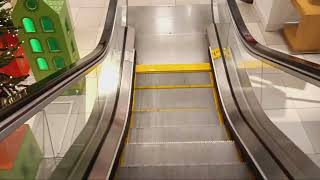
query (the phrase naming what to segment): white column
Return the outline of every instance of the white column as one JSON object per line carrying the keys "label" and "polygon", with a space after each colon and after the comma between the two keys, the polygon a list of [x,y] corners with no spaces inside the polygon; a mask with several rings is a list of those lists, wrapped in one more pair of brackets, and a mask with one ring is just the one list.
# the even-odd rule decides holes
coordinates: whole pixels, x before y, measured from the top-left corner
{"label": "white column", "polygon": [[292,6],[291,0],[254,0],[254,6],[258,12],[261,18],[262,23],[266,31],[275,31],[283,28],[283,25],[287,22],[295,22],[299,21],[299,18],[297,10]]}

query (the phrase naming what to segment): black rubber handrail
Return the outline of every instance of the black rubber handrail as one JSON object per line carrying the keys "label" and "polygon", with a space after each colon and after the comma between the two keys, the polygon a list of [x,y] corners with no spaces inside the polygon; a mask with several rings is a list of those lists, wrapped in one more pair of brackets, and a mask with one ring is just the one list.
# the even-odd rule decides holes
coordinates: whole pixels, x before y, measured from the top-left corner
{"label": "black rubber handrail", "polygon": [[273,66],[275,65],[281,69],[284,67],[294,71],[297,73],[292,74],[292,72],[287,72],[319,87],[320,87],[320,65],[294,56],[277,51],[267,47],[263,45],[256,41],[247,28],[239,10],[236,0],[227,0],[227,4],[235,24],[241,40],[245,46],[252,53],[261,57],[265,58],[267,64],[269,61]]}
{"label": "black rubber handrail", "polygon": [[35,114],[41,109],[50,103],[56,97],[61,94],[69,87],[74,83],[90,72],[90,70],[94,68],[103,61],[110,48],[110,41],[114,27],[116,11],[118,2],[118,0],[110,0],[106,17],[106,19],[102,35],[100,40],[96,48],[88,55],[68,67],[62,69],[54,73],[42,80],[30,86],[26,89],[27,95],[20,100],[12,104],[7,106],[0,110],[0,140],[6,137],[11,132],[22,124]]}

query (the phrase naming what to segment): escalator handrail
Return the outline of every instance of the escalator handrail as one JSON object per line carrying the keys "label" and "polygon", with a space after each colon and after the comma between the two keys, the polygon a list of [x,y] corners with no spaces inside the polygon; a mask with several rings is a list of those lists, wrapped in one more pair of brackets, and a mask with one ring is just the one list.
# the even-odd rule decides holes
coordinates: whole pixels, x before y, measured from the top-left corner
{"label": "escalator handrail", "polygon": [[114,28],[115,19],[118,0],[110,0],[107,13],[104,27],[102,35],[98,44],[96,48],[89,54],[75,63],[52,74],[40,81],[30,86],[26,90],[27,94],[28,95],[16,102],[1,109],[0,114],[0,140],[1,140],[30,118],[60,95],[66,90],[74,83],[90,72],[94,68],[100,64],[104,59],[110,48],[110,42]]}
{"label": "escalator handrail", "polygon": [[283,67],[288,68],[286,69],[292,70],[289,73],[317,86],[320,87],[320,65],[294,56],[277,51],[267,47],[263,45],[256,41],[249,31],[241,15],[240,11],[236,2],[236,0],[227,0],[227,5],[228,7],[236,27],[238,33],[242,42],[249,51],[255,55],[265,58],[265,62],[284,70]]}

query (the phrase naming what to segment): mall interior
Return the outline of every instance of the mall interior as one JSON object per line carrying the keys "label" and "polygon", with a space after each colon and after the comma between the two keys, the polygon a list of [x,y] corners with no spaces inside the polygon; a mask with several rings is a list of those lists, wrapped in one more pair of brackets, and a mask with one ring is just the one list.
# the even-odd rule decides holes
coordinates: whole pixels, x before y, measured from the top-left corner
{"label": "mall interior", "polygon": [[27,180],[134,179],[174,179],[178,180],[219,179],[223,180],[244,179],[320,179],[320,0],[0,0],[0,180]]}

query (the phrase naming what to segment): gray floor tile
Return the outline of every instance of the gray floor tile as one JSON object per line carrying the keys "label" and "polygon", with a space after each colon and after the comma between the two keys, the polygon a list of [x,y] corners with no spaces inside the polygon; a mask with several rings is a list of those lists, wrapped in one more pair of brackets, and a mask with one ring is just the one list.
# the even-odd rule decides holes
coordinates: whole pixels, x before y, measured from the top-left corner
{"label": "gray floor tile", "polygon": [[320,153],[320,121],[315,122],[311,122],[309,121],[307,122],[302,122],[304,128],[308,138],[313,146],[314,152],[316,153]]}

